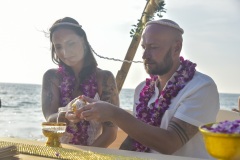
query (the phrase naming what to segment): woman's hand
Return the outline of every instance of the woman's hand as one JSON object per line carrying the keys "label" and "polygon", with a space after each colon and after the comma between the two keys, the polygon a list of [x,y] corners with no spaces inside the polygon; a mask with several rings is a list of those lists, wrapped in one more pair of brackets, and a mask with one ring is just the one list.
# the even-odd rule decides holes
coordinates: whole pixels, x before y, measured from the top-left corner
{"label": "woman's hand", "polygon": [[66,119],[73,123],[77,123],[82,120],[81,118],[77,117],[75,113],[70,111],[68,112],[66,112],[65,117]]}
{"label": "woman's hand", "polygon": [[73,110],[73,106],[72,106],[74,102],[80,98],[80,96],[74,99],[70,102],[68,103],[66,107],[66,111],[65,118],[71,122],[74,123],[76,123],[84,119],[82,118],[77,116],[75,112]]}
{"label": "woman's hand", "polygon": [[67,112],[61,112],[59,113],[55,113],[49,116],[47,120],[49,122],[66,122],[67,123],[68,122],[65,117],[65,113]]}

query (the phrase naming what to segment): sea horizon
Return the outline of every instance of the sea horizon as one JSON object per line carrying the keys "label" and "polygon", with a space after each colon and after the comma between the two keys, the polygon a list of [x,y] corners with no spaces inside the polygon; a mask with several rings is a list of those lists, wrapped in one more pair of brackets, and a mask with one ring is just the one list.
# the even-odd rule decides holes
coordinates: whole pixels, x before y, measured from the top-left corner
{"label": "sea horizon", "polygon": [[[27,85],[35,85],[42,86],[42,84],[36,83],[30,83],[16,82],[0,82],[0,84],[12,84]],[[219,93],[224,94],[232,94],[237,95],[238,93],[240,97],[240,91],[239,93],[235,92],[225,92],[219,91]],[[131,88],[125,87],[124,89],[124,87],[121,89],[128,90],[133,90],[136,88]]]}

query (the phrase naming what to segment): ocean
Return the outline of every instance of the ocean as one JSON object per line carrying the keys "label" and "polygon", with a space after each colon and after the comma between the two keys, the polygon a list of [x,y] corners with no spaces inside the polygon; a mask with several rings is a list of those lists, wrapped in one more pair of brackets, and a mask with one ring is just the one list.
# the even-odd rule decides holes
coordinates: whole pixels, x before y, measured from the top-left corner
{"label": "ocean", "polygon": [[[41,127],[41,123],[45,121],[44,117],[42,113],[41,104],[41,85],[29,84],[2,83],[0,83],[0,97],[1,101],[0,116],[0,137],[12,137],[28,139],[42,141],[46,140],[42,133]],[[220,107],[223,109],[230,110],[233,108],[237,108],[239,94],[220,93]],[[120,103],[121,108],[125,109],[132,110],[133,103],[133,99],[134,89],[122,89],[120,93]]]}

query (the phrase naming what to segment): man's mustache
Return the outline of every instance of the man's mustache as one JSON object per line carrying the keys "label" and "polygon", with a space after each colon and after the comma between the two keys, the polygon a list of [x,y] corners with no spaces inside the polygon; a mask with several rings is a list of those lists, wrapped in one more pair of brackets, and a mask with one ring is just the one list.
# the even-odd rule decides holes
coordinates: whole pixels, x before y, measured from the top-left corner
{"label": "man's mustache", "polygon": [[155,61],[147,59],[145,59],[144,61],[143,59],[144,65],[149,64],[154,64],[155,62]]}

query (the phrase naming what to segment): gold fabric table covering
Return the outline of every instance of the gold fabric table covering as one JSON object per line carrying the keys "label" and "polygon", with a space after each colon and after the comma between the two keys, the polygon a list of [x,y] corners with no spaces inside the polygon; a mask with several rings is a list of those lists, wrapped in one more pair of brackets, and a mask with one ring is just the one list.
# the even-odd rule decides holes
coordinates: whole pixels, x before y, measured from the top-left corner
{"label": "gold fabric table covering", "polygon": [[146,159],[153,160],[166,160],[164,159],[173,160],[202,160],[200,159],[174,156],[166,155],[151,153],[142,153],[138,152],[126,151],[114,149],[94,147],[65,144],[62,144],[63,148],[53,147],[49,147],[45,146],[45,142],[30,140],[21,139],[15,138],[0,138],[0,148],[3,147],[13,145],[17,146],[17,149],[19,153],[19,158],[24,160],[28,160],[32,159],[36,160],[51,159],[57,159],[80,160],[134,160],[148,160]]}
{"label": "gold fabric table covering", "polygon": [[116,155],[107,154],[103,154],[90,151],[80,150],[64,148],[55,147],[51,147],[39,145],[30,144],[18,143],[14,142],[0,141],[0,148],[3,147],[11,146],[13,145],[17,147],[17,151],[22,154],[32,155],[37,156],[52,158],[58,159],[69,160],[80,160],[78,159],[85,160],[98,160],[96,159],[103,160],[110,160],[114,159],[121,160],[127,159],[132,160],[142,160],[141,158],[133,157],[120,156]]}

